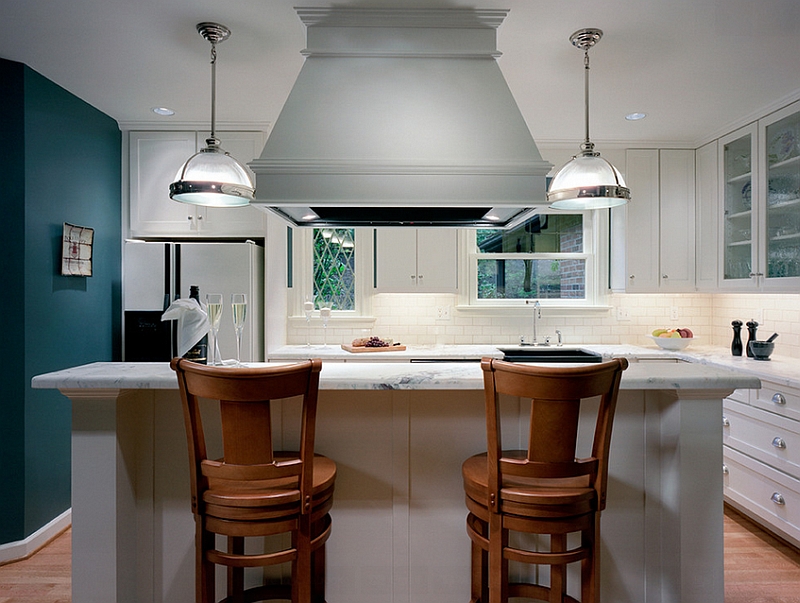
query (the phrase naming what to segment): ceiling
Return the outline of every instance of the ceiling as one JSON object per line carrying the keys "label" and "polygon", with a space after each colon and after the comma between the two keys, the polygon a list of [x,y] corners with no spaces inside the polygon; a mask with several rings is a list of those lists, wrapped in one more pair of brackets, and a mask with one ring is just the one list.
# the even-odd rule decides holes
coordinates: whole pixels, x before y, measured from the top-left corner
{"label": "ceiling", "polygon": [[[219,127],[274,123],[302,65],[306,34],[294,6],[510,8],[510,13],[498,31],[499,64],[536,141],[575,141],[576,147],[583,137],[583,55],[568,42],[571,32],[586,27],[599,27],[606,35],[591,52],[591,138],[596,142],[696,145],[800,96],[800,4],[797,0],[526,0],[415,0],[343,0],[333,3],[322,0],[0,0],[0,15],[5,28],[0,40],[0,57],[22,62],[117,120],[123,128],[202,126],[210,121],[210,46],[194,29],[199,21],[217,21],[232,29],[232,37],[218,47],[217,80],[217,122]],[[157,117],[150,110],[164,105],[177,111],[173,117]],[[623,116],[634,111],[648,113],[644,120],[629,123]]]}

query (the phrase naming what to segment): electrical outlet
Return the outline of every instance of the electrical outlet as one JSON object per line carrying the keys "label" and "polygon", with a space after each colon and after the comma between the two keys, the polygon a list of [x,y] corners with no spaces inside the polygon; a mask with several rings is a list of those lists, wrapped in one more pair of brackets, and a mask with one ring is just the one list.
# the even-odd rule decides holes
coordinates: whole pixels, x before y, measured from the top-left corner
{"label": "electrical outlet", "polygon": [[631,320],[629,308],[623,307],[617,307],[617,321],[629,321]]}
{"label": "electrical outlet", "polygon": [[449,320],[451,316],[451,306],[437,306],[436,311],[436,320]]}
{"label": "electrical outlet", "polygon": [[674,321],[679,319],[679,308],[676,306],[672,306],[670,309],[670,319]]}

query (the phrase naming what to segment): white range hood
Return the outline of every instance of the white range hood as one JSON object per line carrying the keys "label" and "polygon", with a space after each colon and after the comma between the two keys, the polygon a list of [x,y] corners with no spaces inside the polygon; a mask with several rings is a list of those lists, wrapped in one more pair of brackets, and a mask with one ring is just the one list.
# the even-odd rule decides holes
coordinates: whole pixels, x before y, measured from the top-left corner
{"label": "white range hood", "polygon": [[306,61],[259,158],[249,164],[256,175],[256,204],[270,208],[297,225],[354,226],[392,225],[435,226],[507,226],[518,222],[537,207],[545,206],[546,176],[553,165],[543,160],[497,64],[496,33],[508,10],[296,8],[307,32]]}

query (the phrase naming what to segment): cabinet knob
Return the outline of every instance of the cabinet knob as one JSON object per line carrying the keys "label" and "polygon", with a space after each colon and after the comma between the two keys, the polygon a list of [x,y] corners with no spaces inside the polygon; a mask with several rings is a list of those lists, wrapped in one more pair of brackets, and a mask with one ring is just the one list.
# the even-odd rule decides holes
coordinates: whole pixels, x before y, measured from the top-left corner
{"label": "cabinet knob", "polygon": [[763,276],[763,273],[761,272],[751,272],[750,274],[749,272],[749,277],[758,277]]}
{"label": "cabinet knob", "polygon": [[729,469],[727,465],[723,463],[722,469],[723,473],[723,475],[727,475],[730,473]]}
{"label": "cabinet knob", "polygon": [[786,403],[786,399],[784,395],[780,393],[775,393],[772,397],[772,402],[779,405],[785,405]]}
{"label": "cabinet knob", "polygon": [[662,279],[668,279],[668,275],[664,274],[662,274]]}
{"label": "cabinet knob", "polygon": [[634,276],[636,275],[632,274],[630,276],[629,274],[629,279],[632,280],[636,277]]}
{"label": "cabinet knob", "polygon": [[414,279],[415,281],[416,277],[415,275],[411,275],[410,277],[413,281]]}
{"label": "cabinet knob", "polygon": [[777,436],[773,438],[772,443],[773,447],[780,449],[786,449],[786,443],[781,437]]}
{"label": "cabinet knob", "polygon": [[785,505],[785,500],[783,496],[778,492],[774,492],[770,498],[771,501],[778,505]]}
{"label": "cabinet knob", "polygon": [[730,427],[730,422],[728,418],[724,415],[723,416],[722,421],[723,427]]}
{"label": "cabinet knob", "polygon": [[423,279],[424,275],[418,275],[417,278],[419,279]]}

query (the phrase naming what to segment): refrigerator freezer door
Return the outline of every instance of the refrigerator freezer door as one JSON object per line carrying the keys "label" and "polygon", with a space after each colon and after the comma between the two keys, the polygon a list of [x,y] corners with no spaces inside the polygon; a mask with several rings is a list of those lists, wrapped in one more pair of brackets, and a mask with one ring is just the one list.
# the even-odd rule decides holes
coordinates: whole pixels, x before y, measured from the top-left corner
{"label": "refrigerator freezer door", "polygon": [[123,296],[123,308],[127,311],[131,310],[164,311],[171,301],[170,259],[172,243],[154,243],[134,241],[126,241],[124,246],[123,265],[124,281]]}

